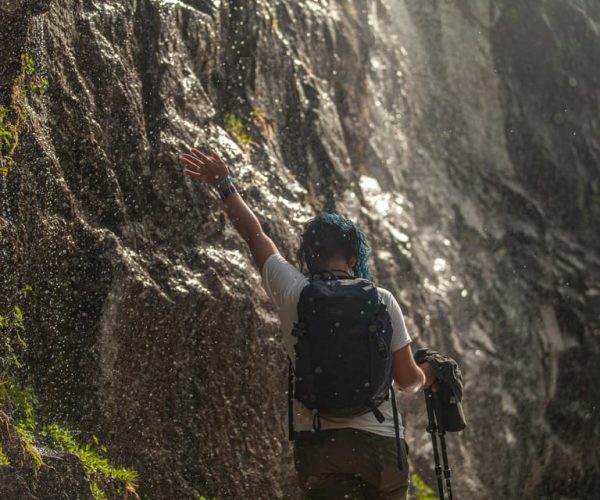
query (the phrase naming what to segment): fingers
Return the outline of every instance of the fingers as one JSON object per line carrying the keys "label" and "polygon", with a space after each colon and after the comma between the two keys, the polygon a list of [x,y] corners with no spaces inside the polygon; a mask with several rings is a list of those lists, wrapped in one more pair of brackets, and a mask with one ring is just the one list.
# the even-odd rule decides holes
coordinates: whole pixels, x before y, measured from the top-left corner
{"label": "fingers", "polygon": [[206,182],[206,173],[205,168],[202,162],[195,157],[188,154],[184,154],[179,158],[184,165],[184,174],[188,176],[198,178]]}
{"label": "fingers", "polygon": [[203,181],[204,175],[204,174],[193,171],[186,168],[184,170],[184,174],[189,176],[194,177],[201,178]]}
{"label": "fingers", "polygon": [[[215,151],[210,151],[210,153],[206,154],[196,148],[191,148],[191,153],[184,153],[180,155],[180,160],[184,165],[184,174],[194,177],[198,177],[205,182],[212,184],[220,178],[225,178],[229,173],[227,167]],[[208,177],[214,177],[214,181]]]}
{"label": "fingers", "polygon": [[211,158],[203,153],[199,150],[195,148],[192,148],[191,150],[193,154],[201,160],[205,162],[211,162],[212,160]]}
{"label": "fingers", "polygon": [[225,163],[223,161],[218,155],[215,151],[211,151],[211,154],[210,152],[211,157],[215,163],[222,167],[225,167]]}
{"label": "fingers", "polygon": [[181,161],[188,165],[197,169],[202,169],[205,165],[203,161],[192,155],[185,153],[180,156]]}

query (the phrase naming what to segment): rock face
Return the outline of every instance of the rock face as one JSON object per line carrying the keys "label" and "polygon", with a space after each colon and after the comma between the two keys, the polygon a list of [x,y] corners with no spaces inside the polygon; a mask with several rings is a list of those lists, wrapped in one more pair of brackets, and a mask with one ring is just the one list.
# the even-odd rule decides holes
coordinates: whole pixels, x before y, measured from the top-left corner
{"label": "rock face", "polygon": [[[371,0],[104,0],[2,1],[0,95],[6,107],[22,53],[31,54],[37,71],[50,81],[46,95],[27,94],[26,121],[9,175],[0,181],[0,278],[3,308],[25,282],[34,288],[26,308],[29,371],[46,414],[95,432],[107,445],[113,460],[138,469],[144,498],[292,498],[297,495],[286,433],[286,365],[275,317],[244,244],[226,222],[213,192],[183,177],[176,157],[186,144],[215,149],[231,164],[241,191],[283,253],[293,258],[302,221],[322,209],[337,209],[359,220],[370,237],[375,278],[398,297],[416,342],[434,346],[461,361],[466,380],[468,431],[448,438],[457,498],[591,498],[600,488],[598,394],[591,385],[599,377],[600,297],[600,146],[599,97],[600,5],[595,2],[454,2]],[[424,406],[418,397],[402,399],[414,467],[431,483],[432,458],[424,428]]]}
{"label": "rock face", "polygon": [[18,434],[11,419],[0,410],[0,449],[4,460],[11,463],[0,463],[0,497],[4,500],[55,500],[61,498],[68,498],[78,500],[93,500],[93,496],[86,476],[80,458],[74,454],[62,452],[58,453],[47,449],[40,449],[33,452],[39,454],[37,458],[41,462],[38,466],[31,450]]}

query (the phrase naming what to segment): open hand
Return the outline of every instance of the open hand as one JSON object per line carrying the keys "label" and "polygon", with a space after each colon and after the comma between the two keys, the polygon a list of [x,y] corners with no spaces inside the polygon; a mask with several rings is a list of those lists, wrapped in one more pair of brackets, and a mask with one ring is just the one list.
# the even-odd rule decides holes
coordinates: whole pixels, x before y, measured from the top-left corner
{"label": "open hand", "polygon": [[214,186],[221,180],[229,176],[229,170],[227,166],[214,151],[207,155],[192,147],[191,153],[185,153],[181,155],[180,160],[185,165],[184,170],[184,174],[189,176],[198,178],[202,181]]}

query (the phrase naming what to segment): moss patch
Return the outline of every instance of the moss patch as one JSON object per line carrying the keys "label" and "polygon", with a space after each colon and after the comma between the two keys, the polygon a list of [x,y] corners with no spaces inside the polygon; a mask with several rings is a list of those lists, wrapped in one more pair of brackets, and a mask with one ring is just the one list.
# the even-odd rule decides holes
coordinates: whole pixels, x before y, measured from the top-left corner
{"label": "moss patch", "polygon": [[427,485],[423,479],[416,473],[411,474],[411,481],[414,486],[414,494],[415,492],[414,500],[437,500],[438,498],[433,489]]}
{"label": "moss patch", "polygon": [[27,95],[33,93],[43,97],[49,86],[49,79],[40,77],[36,72],[33,59],[29,53],[25,52],[21,56],[21,68],[19,74],[12,83],[10,94],[10,102],[0,103],[0,175],[7,176],[10,170],[15,164],[14,155],[19,143],[20,136],[24,127],[26,114],[24,102]]}
{"label": "moss patch", "polygon": [[91,443],[86,443],[77,437],[77,431],[63,424],[53,423],[42,425],[37,422],[35,412],[37,402],[32,389],[22,387],[11,379],[1,381],[6,397],[0,401],[0,408],[6,409],[13,419],[16,432],[21,441],[22,451],[31,457],[35,475],[44,464],[42,457],[38,451],[38,447],[43,445],[53,449],[74,454],[80,458],[84,470],[90,481],[90,487],[95,499],[100,500],[108,500],[107,491],[116,492],[120,497],[137,496],[138,473],[133,469],[112,465],[105,455],[106,449],[94,435]]}
{"label": "moss patch", "polygon": [[[9,308],[9,312],[0,316],[0,411],[0,415],[4,415],[8,433],[12,429],[13,438],[9,440],[16,449],[11,452],[0,449],[0,464],[10,464],[10,457],[20,463],[12,463],[19,468],[33,469],[33,478],[37,477],[39,470],[45,465],[39,450],[41,445],[75,455],[80,458],[85,474],[89,477],[91,492],[96,500],[108,500],[108,498],[138,498],[136,491],[139,476],[135,470],[111,464],[105,455],[107,450],[95,435],[89,442],[79,439],[77,431],[62,423],[50,423],[40,424],[35,416],[38,402],[32,389],[16,382],[22,365],[18,355],[28,346],[19,333],[25,329],[23,310],[13,303]],[[27,286],[19,293],[20,299],[25,299],[32,288]]]}
{"label": "moss patch", "polygon": [[[100,445],[99,440],[94,436],[94,445],[80,443],[75,437],[75,431],[66,427],[54,423],[45,426],[41,429],[40,434],[43,438],[47,439],[50,445],[55,448],[64,451],[77,455],[80,459],[86,473],[90,478],[94,490],[101,491],[100,484],[107,478],[116,481],[123,493],[127,492],[134,493],[136,490],[138,482],[138,475],[135,470],[111,465],[106,457],[100,453],[106,449]],[[96,449],[96,446],[101,448],[101,450]],[[102,495],[96,498],[103,498]]]}
{"label": "moss patch", "polygon": [[227,131],[244,151],[244,153],[248,151],[252,141],[251,137],[246,133],[244,124],[240,118],[233,114],[228,114],[225,118],[225,128]]}
{"label": "moss patch", "polygon": [[10,461],[6,455],[0,444],[0,465],[10,465]]}

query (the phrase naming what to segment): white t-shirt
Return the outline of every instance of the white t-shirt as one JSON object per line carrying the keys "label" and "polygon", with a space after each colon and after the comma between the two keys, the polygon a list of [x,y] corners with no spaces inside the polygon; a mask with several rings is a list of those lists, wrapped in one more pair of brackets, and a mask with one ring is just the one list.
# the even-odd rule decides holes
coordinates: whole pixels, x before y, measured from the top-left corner
{"label": "white t-shirt", "polygon": [[[294,362],[295,357],[294,345],[297,339],[291,334],[294,323],[298,320],[297,306],[301,291],[309,282],[305,276],[279,254],[274,254],[268,258],[263,267],[262,274],[263,286],[276,305],[279,313],[284,346],[290,359]],[[395,433],[391,401],[387,400],[383,402],[379,408],[385,419],[384,423],[379,423],[372,412],[349,418],[330,418],[321,417],[321,429],[350,428],[355,428],[381,435],[394,437]],[[412,342],[407,332],[400,306],[390,292],[382,288],[377,287],[378,294],[382,302],[387,306],[387,310],[390,315],[393,329],[391,344],[392,351],[396,351]],[[300,403],[294,400],[294,431],[309,431],[313,429],[313,415],[311,411]],[[400,419],[400,437],[404,436],[404,429]]]}

